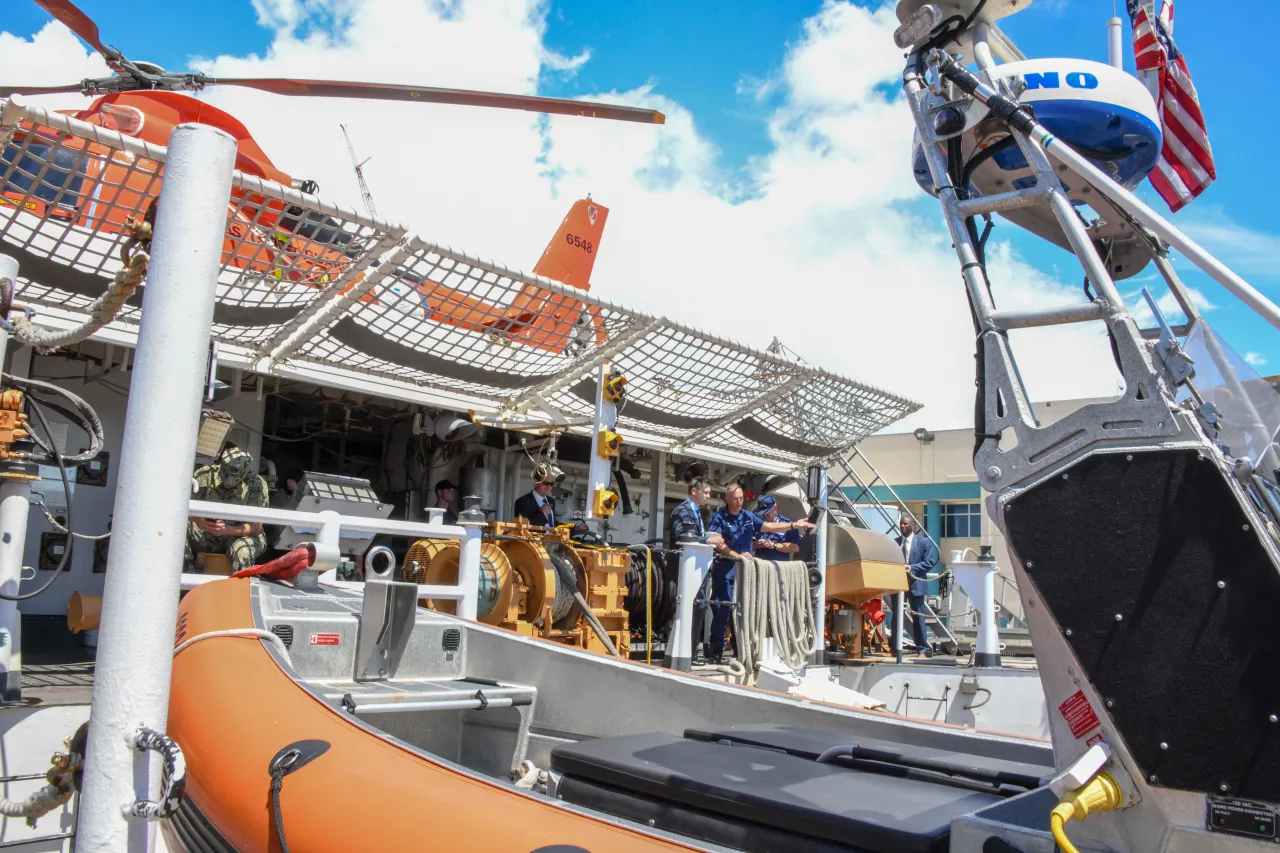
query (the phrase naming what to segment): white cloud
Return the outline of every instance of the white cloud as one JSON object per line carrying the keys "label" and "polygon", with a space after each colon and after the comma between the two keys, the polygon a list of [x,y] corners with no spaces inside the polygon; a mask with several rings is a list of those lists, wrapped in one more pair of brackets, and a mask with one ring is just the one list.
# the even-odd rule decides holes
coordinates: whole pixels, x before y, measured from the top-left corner
{"label": "white cloud", "polygon": [[[772,149],[750,163],[749,186],[729,183],[714,144],[699,130],[696,116],[663,95],[640,68],[626,90],[592,94],[591,99],[655,107],[668,115],[665,126],[653,126],[460,107],[280,97],[228,86],[203,96],[240,117],[279,167],[294,177],[318,179],[323,196],[359,209],[360,199],[338,123],[348,125],[380,213],[435,241],[519,268],[531,268],[572,200],[589,193],[612,211],[591,288],[601,297],[763,348],[775,336],[813,363],[924,402],[927,409],[897,428],[968,426],[972,418],[974,336],[957,263],[937,204],[923,204],[910,170],[911,119],[899,96],[901,57],[891,38],[896,23],[890,2],[875,10],[829,0],[805,25],[776,78],[756,85],[779,103],[768,125]],[[213,76],[289,76],[405,83],[533,94],[543,73],[573,72],[590,57],[554,57],[543,43],[546,8],[534,0],[477,0],[408,4],[394,0],[255,0],[256,13],[275,35],[265,56],[221,56],[198,64]],[[1032,397],[1106,396],[1115,390],[1115,371],[1100,325],[1018,332],[1011,337]],[[1065,286],[1022,260],[1008,238],[1020,231],[1002,222],[989,249],[993,290],[1000,307],[1051,305],[1081,299],[1078,286]],[[40,79],[19,75],[35,55],[29,42],[0,41],[1,79],[41,82],[85,76],[57,57],[69,57],[77,70],[89,60],[64,31],[44,57]],[[119,19],[98,22],[108,31],[128,25]]]}
{"label": "white cloud", "polygon": [[1243,356],[1246,363],[1255,368],[1265,366],[1267,359],[1257,352],[1250,351]]}
{"label": "white cloud", "polygon": [[1247,227],[1238,223],[1218,207],[1207,207],[1198,211],[1188,208],[1190,216],[1179,224],[1183,231],[1219,258],[1240,275],[1274,278],[1280,274],[1280,234],[1270,233]]}
{"label": "white cloud", "polygon": [[[1132,283],[1127,281],[1120,283],[1121,292],[1131,313],[1140,327],[1153,327],[1155,323],[1155,316],[1141,292],[1141,286],[1130,291],[1126,286]],[[1153,289],[1149,282],[1142,282],[1161,296],[1156,297],[1156,304],[1166,321],[1172,326],[1185,322],[1188,318],[1173,293],[1162,284],[1155,284]],[[1217,308],[1201,290],[1183,284],[1192,305],[1202,314],[1207,313]]]}

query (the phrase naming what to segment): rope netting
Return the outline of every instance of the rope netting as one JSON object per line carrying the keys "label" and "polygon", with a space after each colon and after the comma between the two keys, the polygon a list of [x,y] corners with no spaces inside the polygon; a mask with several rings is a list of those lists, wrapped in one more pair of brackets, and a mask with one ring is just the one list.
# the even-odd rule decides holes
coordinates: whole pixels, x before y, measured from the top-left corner
{"label": "rope netting", "polygon": [[[408,235],[403,229],[251,175],[235,172],[214,313],[213,337],[273,370],[288,366],[306,367],[322,384],[326,376],[369,376],[375,385],[429,405],[457,407],[459,399],[495,412],[530,411],[548,404],[568,418],[593,413],[595,370],[606,359],[628,378],[627,399],[619,420],[621,428],[684,451],[718,449],[789,465],[828,456],[918,409],[917,403],[790,359],[749,349],[667,320],[633,312],[550,280],[532,277]],[[0,118],[0,251],[18,257],[20,272],[16,300],[36,313],[76,324],[106,289],[122,265],[120,247],[128,237],[127,223],[144,217],[163,183],[165,149],[45,110],[7,101]],[[146,284],[134,291],[110,326],[136,331]]]}

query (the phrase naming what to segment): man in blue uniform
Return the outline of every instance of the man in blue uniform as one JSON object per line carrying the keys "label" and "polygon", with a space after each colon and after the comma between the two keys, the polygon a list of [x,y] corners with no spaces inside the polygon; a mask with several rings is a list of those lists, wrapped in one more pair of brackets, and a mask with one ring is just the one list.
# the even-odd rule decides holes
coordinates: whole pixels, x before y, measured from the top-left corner
{"label": "man in blue uniform", "polygon": [[[762,559],[780,560],[797,559],[792,556],[800,551],[800,536],[797,530],[791,529],[784,532],[767,532],[757,535],[755,543],[756,550]],[[766,522],[789,523],[793,520],[781,514],[775,498],[771,496],[764,496],[757,502],[755,513]]]}
{"label": "man in blue uniform", "polygon": [[731,483],[726,490],[726,504],[713,515],[707,530],[723,536],[723,541],[716,549],[719,555],[712,563],[712,596],[714,615],[712,619],[709,656],[713,662],[722,662],[725,628],[732,615],[733,581],[738,557],[752,555],[757,534],[785,532],[789,530],[812,529],[815,525],[807,521],[768,522],[751,512],[743,509],[743,489],[738,483]]}

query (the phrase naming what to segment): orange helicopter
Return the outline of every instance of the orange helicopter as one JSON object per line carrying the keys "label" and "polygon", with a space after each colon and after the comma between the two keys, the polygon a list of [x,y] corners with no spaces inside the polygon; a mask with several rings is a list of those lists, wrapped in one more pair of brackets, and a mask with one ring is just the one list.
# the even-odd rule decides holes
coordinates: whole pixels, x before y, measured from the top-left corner
{"label": "orange helicopter", "polygon": [[[313,195],[319,189],[314,181],[296,179],[277,168],[238,118],[186,94],[214,85],[242,86],[287,96],[338,97],[468,105],[659,124],[666,120],[661,112],[639,108],[546,97],[372,83],[274,78],[213,78],[201,73],[172,73],[151,63],[129,61],[116,49],[101,42],[97,25],[69,0],[33,0],[103,56],[114,75],[61,87],[0,86],[0,94],[36,95],[73,92],[98,96],[87,109],[58,111],[71,117],[164,147],[174,126],[192,121],[220,128],[237,140],[237,170]],[[9,177],[0,190],[0,207],[23,207],[35,215],[107,234],[121,234],[129,212],[144,209],[160,191],[160,166],[78,137],[45,138],[49,131],[23,121],[0,158],[0,167]],[[223,265],[259,273],[271,288],[287,280],[321,289],[344,272],[364,248],[339,223],[321,214],[240,189],[232,189]],[[581,302],[526,284],[505,309],[401,269],[392,273],[421,294],[425,318],[556,352],[565,352],[585,325],[594,326],[597,343],[604,333],[599,315]],[[586,291],[608,210],[587,198],[575,203],[533,271]],[[52,159],[39,184],[32,178]]]}

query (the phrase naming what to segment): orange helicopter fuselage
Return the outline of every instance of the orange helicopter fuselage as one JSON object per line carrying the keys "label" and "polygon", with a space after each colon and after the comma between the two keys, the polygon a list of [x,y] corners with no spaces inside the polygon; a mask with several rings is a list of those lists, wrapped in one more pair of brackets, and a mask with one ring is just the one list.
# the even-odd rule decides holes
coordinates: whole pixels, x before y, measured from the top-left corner
{"label": "orange helicopter fuselage", "polygon": [[[144,211],[160,191],[162,165],[133,153],[23,122],[15,133],[0,163],[11,176],[0,192],[0,207],[23,207],[37,216],[106,234],[123,233],[128,216]],[[360,253],[356,246],[344,253],[341,224],[285,202],[236,187],[230,198],[222,264],[260,275],[268,288],[288,282],[323,288],[343,274]],[[553,352],[561,352],[585,334],[597,346],[607,335],[598,311],[577,300],[524,283],[507,307],[481,300],[442,284],[425,279],[409,282],[423,298],[423,318]],[[217,127],[233,137],[237,145],[237,170],[291,188],[294,179],[276,167],[240,121],[227,112],[184,94],[166,91],[137,91],[103,95],[84,110],[64,110],[61,114],[163,147],[176,126],[193,121]],[[608,210],[588,198],[575,202],[534,268],[534,273],[587,291]],[[49,157],[55,158],[41,181],[33,180]],[[343,292],[359,284],[365,274],[353,275]],[[361,301],[377,303],[376,294],[368,293]]]}

